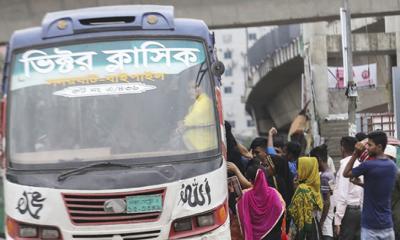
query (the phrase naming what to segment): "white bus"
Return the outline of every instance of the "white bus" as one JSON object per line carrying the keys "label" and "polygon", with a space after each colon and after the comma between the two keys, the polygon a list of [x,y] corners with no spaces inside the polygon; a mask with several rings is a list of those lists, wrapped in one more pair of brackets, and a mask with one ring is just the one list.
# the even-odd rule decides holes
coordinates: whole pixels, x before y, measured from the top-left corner
{"label": "white bus", "polygon": [[5,173],[4,180],[6,239],[132,240],[137,239],[230,239],[227,199],[227,180],[220,87],[220,78],[224,68],[216,58],[213,36],[201,20],[174,18],[173,7],[144,5],[146,6],[110,6],[49,13],[44,18],[41,26],[14,32],[9,42],[5,67],[3,109],[3,143]]}

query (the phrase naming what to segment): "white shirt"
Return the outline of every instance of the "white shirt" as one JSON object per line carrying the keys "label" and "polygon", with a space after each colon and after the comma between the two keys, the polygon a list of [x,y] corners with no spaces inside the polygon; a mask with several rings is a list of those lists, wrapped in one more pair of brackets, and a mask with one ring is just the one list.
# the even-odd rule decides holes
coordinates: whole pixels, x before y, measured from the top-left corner
{"label": "white shirt", "polygon": [[[337,173],[336,178],[336,183],[333,194],[336,205],[336,211],[334,220],[336,225],[340,225],[345,213],[347,205],[359,206],[362,207],[363,195],[363,188],[358,186],[351,183],[349,178],[343,177],[343,172],[345,168],[351,157],[352,156],[348,156],[340,161],[340,167]],[[361,162],[355,160],[354,167],[358,166]],[[362,177],[359,178],[362,180]]]}
{"label": "white shirt", "polygon": [[328,157],[328,161],[327,161],[329,169],[334,173],[336,173],[335,165],[334,164],[333,160],[329,155]]}

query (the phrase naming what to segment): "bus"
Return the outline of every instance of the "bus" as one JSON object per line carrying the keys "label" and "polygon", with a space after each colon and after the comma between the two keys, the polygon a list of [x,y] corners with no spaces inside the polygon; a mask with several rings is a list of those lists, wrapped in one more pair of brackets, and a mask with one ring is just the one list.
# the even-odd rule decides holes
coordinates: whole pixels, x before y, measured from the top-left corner
{"label": "bus", "polygon": [[6,239],[132,240],[137,239],[230,239],[226,158],[220,87],[220,79],[225,67],[217,60],[214,36],[202,20],[174,18],[173,6],[127,5],[89,8],[48,13],[43,19],[41,26],[15,31],[9,40],[3,80],[2,126]]}

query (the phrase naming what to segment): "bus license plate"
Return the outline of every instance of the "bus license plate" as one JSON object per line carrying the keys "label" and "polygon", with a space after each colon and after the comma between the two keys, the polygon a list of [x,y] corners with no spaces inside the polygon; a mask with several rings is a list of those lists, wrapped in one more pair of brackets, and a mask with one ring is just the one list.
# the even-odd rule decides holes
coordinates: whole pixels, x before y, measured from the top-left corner
{"label": "bus license plate", "polygon": [[161,194],[156,194],[154,195],[148,195],[134,196],[130,196],[126,197],[127,209],[127,213],[141,213],[154,212],[158,212],[162,211],[162,198]]}

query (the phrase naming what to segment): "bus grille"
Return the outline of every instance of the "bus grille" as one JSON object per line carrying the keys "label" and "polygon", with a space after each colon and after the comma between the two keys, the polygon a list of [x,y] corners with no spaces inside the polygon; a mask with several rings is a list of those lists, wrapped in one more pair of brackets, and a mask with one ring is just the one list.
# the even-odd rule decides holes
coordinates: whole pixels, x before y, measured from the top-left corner
{"label": "bus grille", "polygon": [[151,191],[131,192],[103,194],[76,194],[64,193],[63,198],[72,223],[75,225],[88,225],[111,224],[121,224],[143,222],[150,222],[157,221],[162,213],[160,212],[136,213],[109,213],[104,211],[104,204],[107,200],[114,199],[124,199],[129,196],[137,196],[157,194],[162,194],[162,204],[164,207],[165,189],[156,189]]}
{"label": "bus grille", "polygon": [[105,234],[85,235],[73,235],[73,239],[76,240],[87,240],[91,239],[96,240],[96,239],[107,240],[120,239],[125,240],[129,240],[156,239],[159,235],[161,231],[159,230],[153,230],[155,231],[151,231],[132,233],[127,233],[109,234]]}

